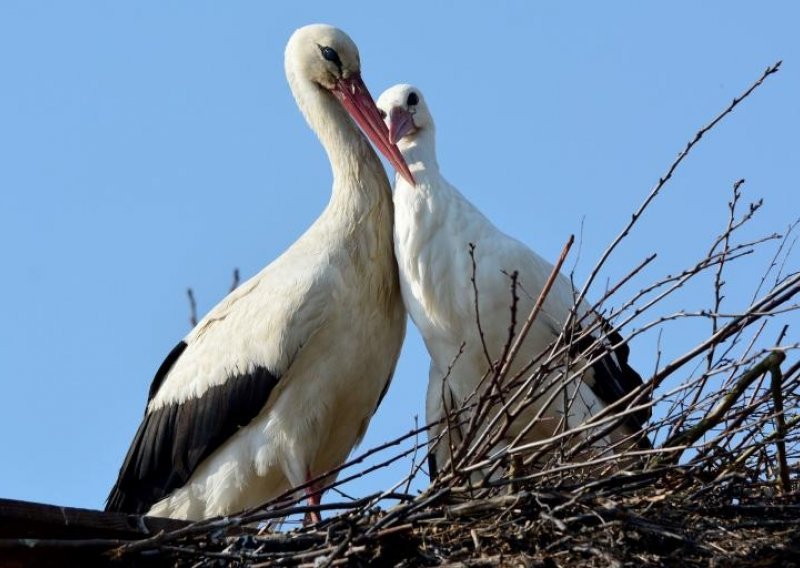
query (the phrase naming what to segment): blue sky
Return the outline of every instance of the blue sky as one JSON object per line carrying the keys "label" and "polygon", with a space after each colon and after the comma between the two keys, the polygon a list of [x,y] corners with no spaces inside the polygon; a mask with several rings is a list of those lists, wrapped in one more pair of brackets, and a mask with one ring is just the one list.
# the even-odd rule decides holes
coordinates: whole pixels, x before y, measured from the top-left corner
{"label": "blue sky", "polygon": [[[396,82],[413,82],[424,91],[437,121],[440,164],[448,178],[505,230],[553,260],[570,233],[581,234],[580,255],[569,258],[580,280],[690,137],[774,62],[783,58],[783,68],[698,146],[639,226],[608,264],[599,284],[619,278],[651,251],[660,255],[640,284],[680,269],[700,257],[725,223],[732,182],[746,177],[745,198],[766,203],[747,235],[781,231],[799,215],[800,45],[796,33],[800,10],[793,2],[535,3],[391,3],[306,2],[300,7],[264,2],[18,2],[0,3],[0,289],[4,305],[0,339],[0,496],[84,507],[101,507],[140,419],[151,377],[167,352],[189,329],[186,287],[193,286],[202,315],[226,294],[234,266],[247,278],[282,252],[318,215],[329,198],[330,173],[324,153],[296,109],[283,74],[283,46],[295,28],[320,20],[347,30],[360,47],[364,78],[375,97]],[[412,326],[390,392],[372,423],[362,449],[408,430],[423,411],[428,356]],[[747,302],[768,258],[745,259],[729,277],[728,300],[731,311]],[[634,342],[633,363],[645,373],[653,368],[656,338],[650,334]],[[690,288],[662,312],[708,304],[709,288]],[[408,464],[357,483],[355,493],[386,485],[408,471]],[[666,353],[679,354],[692,338],[666,333],[661,340]]]}

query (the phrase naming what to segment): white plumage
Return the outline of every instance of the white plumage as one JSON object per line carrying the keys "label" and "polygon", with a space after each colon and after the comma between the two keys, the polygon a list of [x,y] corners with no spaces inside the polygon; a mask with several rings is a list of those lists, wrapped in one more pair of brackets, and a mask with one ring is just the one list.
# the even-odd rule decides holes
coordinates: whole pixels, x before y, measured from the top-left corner
{"label": "white plumage", "polygon": [[[331,26],[313,25],[296,30],[286,47],[286,76],[299,107],[326,150],[334,173],[332,198],[321,216],[286,252],[214,307],[170,354],[155,377],[145,415],[109,497],[108,509],[190,519],[227,515],[260,504],[341,464],[363,435],[393,373],[405,331],[405,316],[392,249],[392,205],[389,183],[379,159],[353,121],[358,123],[390,161],[410,178],[407,169],[361,79],[357,48],[347,35]],[[319,502],[319,495],[307,490],[311,502]]]}
{"label": "white plumage", "polygon": [[[476,323],[475,296],[471,278],[473,271],[469,248],[474,245],[475,275],[479,301],[479,315],[487,349],[492,361],[498,361],[507,342],[511,320],[511,274],[517,270],[519,281],[519,318],[524,321],[552,270],[552,265],[520,242],[497,229],[487,218],[441,175],[436,157],[434,122],[421,92],[411,85],[398,85],[385,91],[378,100],[378,106],[389,126],[390,138],[397,143],[415,178],[415,185],[398,176],[394,192],[395,216],[395,252],[399,267],[403,298],[410,316],[422,334],[431,358],[426,410],[429,425],[443,417],[445,406],[457,408],[473,393],[489,366]],[[549,406],[525,439],[537,439],[550,436],[561,418],[566,415],[567,426],[577,426],[606,405],[641,384],[641,379],[627,364],[627,346],[622,346],[587,370],[582,379],[567,386],[569,397],[575,401],[567,410],[561,403]],[[559,275],[511,368],[509,377],[544,349],[558,336],[573,304],[573,287],[563,275]],[[507,442],[515,437],[543,405],[534,404],[513,425],[507,434]],[[624,425],[602,443],[612,443],[622,436],[634,433],[646,418],[646,411],[635,416],[636,426]],[[440,468],[449,456],[448,442],[437,444],[435,456]],[[441,427],[431,430],[430,438],[434,441]],[[465,350],[457,358],[463,341]],[[451,434],[457,440],[459,431]]]}

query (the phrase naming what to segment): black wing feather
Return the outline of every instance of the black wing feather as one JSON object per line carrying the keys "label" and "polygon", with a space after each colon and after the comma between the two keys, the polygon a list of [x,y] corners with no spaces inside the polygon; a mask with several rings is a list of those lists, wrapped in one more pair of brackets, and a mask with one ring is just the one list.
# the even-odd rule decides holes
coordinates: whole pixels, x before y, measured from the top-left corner
{"label": "black wing feather", "polygon": [[[145,414],[120,470],[119,476],[107,499],[106,510],[140,514],[145,513],[158,501],[186,483],[199,464],[239,429],[247,425],[262,410],[279,378],[265,367],[256,367],[250,371],[229,376],[224,383],[210,387],[200,397],[187,399],[181,403],[170,403]],[[169,354],[157,372],[150,389],[148,401],[153,398],[169,371],[188,346],[182,341]]]}
{"label": "black wing feather", "polygon": [[155,395],[159,389],[165,377],[183,352],[184,352],[188,345],[185,341],[180,341],[170,352],[160,366],[151,384],[148,395],[148,403]]}
{"label": "black wing feather", "polygon": [[[611,330],[611,326],[603,319],[602,326],[607,335],[608,342],[616,346],[610,351],[602,345],[596,345],[592,348],[598,338],[585,334],[573,343],[572,355],[582,354],[591,358],[600,357],[592,366],[594,374],[594,382],[590,386],[593,392],[603,401],[608,404],[612,404],[643,384],[642,378],[628,363],[630,349],[618,332]],[[640,430],[651,416],[650,407],[629,414],[627,424],[636,430]],[[582,331],[578,326],[577,335]],[[639,402],[635,399],[632,403]]]}

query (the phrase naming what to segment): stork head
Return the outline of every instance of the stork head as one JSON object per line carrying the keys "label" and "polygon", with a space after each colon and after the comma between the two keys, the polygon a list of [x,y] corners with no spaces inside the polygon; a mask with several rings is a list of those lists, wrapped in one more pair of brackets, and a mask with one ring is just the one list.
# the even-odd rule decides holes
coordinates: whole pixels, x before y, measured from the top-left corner
{"label": "stork head", "polygon": [[382,117],[388,125],[390,142],[397,144],[402,148],[410,143],[421,131],[434,129],[434,122],[421,91],[417,88],[408,84],[398,84],[384,91],[379,98],[377,105]]}
{"label": "stork head", "polygon": [[334,97],[378,149],[404,178],[413,184],[413,177],[396,144],[390,141],[389,133],[367,88],[361,78],[359,50],[349,36],[337,28],[323,24],[312,24],[296,30],[288,42],[285,53],[286,76],[299,78],[327,92]]}

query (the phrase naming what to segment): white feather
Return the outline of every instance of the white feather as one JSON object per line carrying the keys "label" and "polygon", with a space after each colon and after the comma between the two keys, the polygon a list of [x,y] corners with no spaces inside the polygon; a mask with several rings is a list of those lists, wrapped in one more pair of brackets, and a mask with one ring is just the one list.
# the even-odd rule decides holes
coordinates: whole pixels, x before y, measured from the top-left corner
{"label": "white feather", "polygon": [[393,373],[405,331],[405,311],[402,304],[392,248],[392,208],[390,188],[383,167],[374,152],[337,101],[309,78],[309,59],[320,58],[319,44],[337,43],[342,58],[358,62],[354,44],[342,32],[328,26],[306,26],[293,35],[286,52],[287,77],[301,109],[327,151],[335,174],[331,203],[308,231],[277,259],[237,289],[206,315],[186,338],[187,345],[147,408],[147,412],[202,396],[211,387],[222,384],[231,377],[263,366],[279,379],[261,413],[222,444],[195,469],[187,483],[156,503],[148,514],[195,519],[231,514],[260,504],[341,464],[363,435],[380,397]]}
{"label": "white feather", "polygon": [[[397,143],[417,181],[414,186],[398,176],[394,191],[395,217],[395,252],[399,267],[403,298],[410,316],[421,332],[432,360],[426,404],[428,424],[441,419],[447,406],[450,411],[461,406],[474,392],[489,366],[480,337],[475,306],[475,293],[471,279],[473,272],[470,246],[474,244],[475,277],[479,301],[478,310],[487,352],[492,361],[498,361],[507,342],[511,323],[511,273],[518,272],[518,332],[552,270],[552,265],[522,243],[499,230],[440,173],[435,151],[435,130],[432,117],[419,90],[409,85],[396,85],[382,94],[377,102],[391,128],[393,116],[400,122],[411,117],[410,131]],[[511,376],[555,339],[567,318],[574,301],[573,287],[560,273],[507,376]],[[526,440],[551,436],[560,418],[565,415],[569,426],[579,425],[605,405],[583,381],[572,382],[566,387],[567,399],[575,401],[568,409],[561,403],[545,408],[542,418],[532,429]],[[531,405],[509,430],[506,440],[511,441],[542,407],[540,403]],[[455,432],[437,446],[437,461],[443,465],[449,455],[449,446]],[[431,429],[430,438],[434,441],[442,426]],[[555,384],[540,400],[544,401],[557,388]],[[413,92],[419,102],[408,103]],[[588,306],[582,304],[582,313],[586,313]]]}

